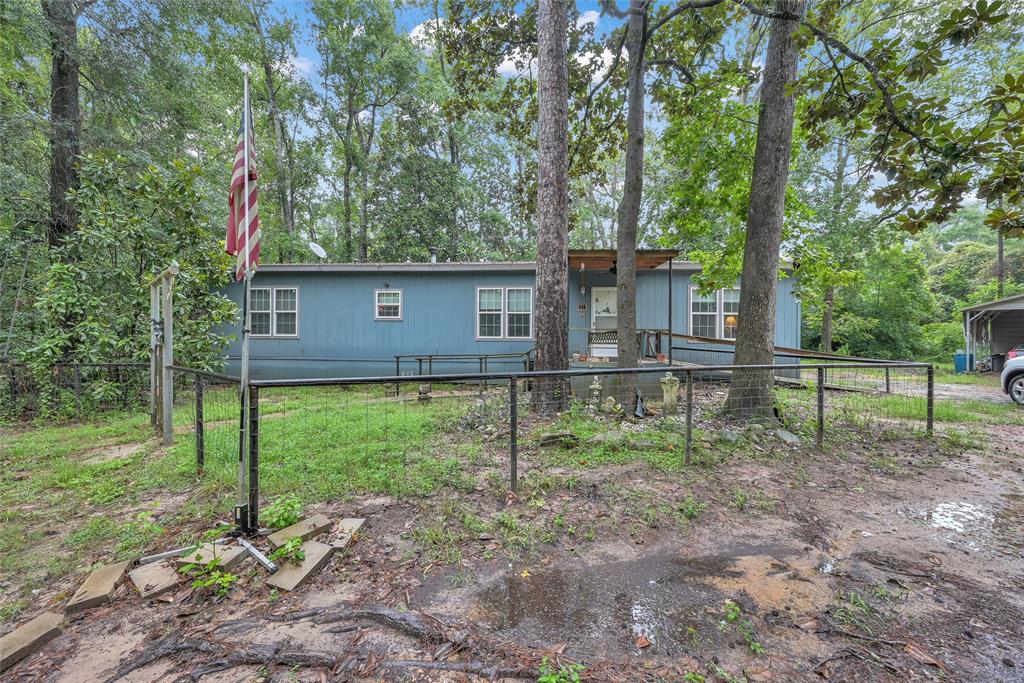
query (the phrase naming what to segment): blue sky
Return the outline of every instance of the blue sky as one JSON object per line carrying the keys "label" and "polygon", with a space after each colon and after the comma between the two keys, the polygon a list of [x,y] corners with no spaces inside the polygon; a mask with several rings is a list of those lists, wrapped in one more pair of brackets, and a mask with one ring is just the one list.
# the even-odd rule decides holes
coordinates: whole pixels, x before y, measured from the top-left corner
{"label": "blue sky", "polygon": [[[274,0],[273,5],[279,14],[284,15],[296,20],[299,26],[296,67],[301,72],[308,75],[313,74],[319,66],[320,60],[315,43],[309,29],[313,19],[310,4],[307,0]],[[406,5],[399,12],[399,25],[404,32],[409,32],[432,16],[432,7],[428,4],[420,6]],[[619,24],[620,20],[600,16],[600,6],[598,0],[582,0],[576,3],[577,9],[581,15],[585,15],[590,20],[596,20],[598,35]]]}

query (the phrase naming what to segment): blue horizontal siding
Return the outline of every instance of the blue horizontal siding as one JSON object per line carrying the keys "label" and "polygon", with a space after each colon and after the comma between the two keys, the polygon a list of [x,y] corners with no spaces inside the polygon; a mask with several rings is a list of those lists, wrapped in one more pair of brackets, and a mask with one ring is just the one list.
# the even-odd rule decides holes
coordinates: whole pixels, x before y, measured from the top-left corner
{"label": "blue horizontal siding", "polygon": [[[476,291],[478,287],[534,287],[533,270],[493,272],[442,271],[432,272],[257,272],[252,287],[296,287],[299,292],[298,337],[252,338],[250,348],[254,376],[264,377],[335,376],[394,374],[394,355],[492,354],[521,353],[533,348],[534,340],[476,340]],[[570,272],[568,322],[570,353],[587,353],[592,287],[615,287],[614,273]],[[639,271],[637,282],[637,325],[641,328],[668,328],[668,271]],[[793,279],[780,281],[776,339],[778,345],[799,347],[800,307],[793,293]],[[673,273],[673,331],[689,334],[689,299],[692,272],[677,270]],[[378,289],[402,289],[402,321],[374,321],[374,291]],[[434,372],[474,372],[480,370],[477,359],[435,361]],[[229,370],[237,372],[240,345],[235,327],[223,331],[237,335],[227,350]],[[493,371],[522,369],[520,359],[490,359],[488,369]],[[242,285],[234,283],[224,293],[240,305]],[[400,365],[401,374],[414,374],[419,366],[410,358]],[[728,363],[732,355],[707,353],[709,363]]]}

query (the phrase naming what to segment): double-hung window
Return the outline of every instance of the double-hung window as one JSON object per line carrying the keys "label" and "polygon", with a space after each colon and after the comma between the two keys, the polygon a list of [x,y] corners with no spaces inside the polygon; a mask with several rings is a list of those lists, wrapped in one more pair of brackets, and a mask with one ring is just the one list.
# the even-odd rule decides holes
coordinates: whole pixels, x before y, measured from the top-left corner
{"label": "double-hung window", "polygon": [[708,337],[717,337],[718,309],[718,292],[712,292],[706,295],[701,294],[694,287],[691,291],[691,321],[690,334],[695,336]]}
{"label": "double-hung window", "polygon": [[253,336],[273,336],[294,337],[298,335],[298,290],[294,287],[276,287],[274,288],[254,288],[250,289],[249,310],[250,331]]}
{"label": "double-hung window", "polygon": [[375,308],[374,319],[388,321],[402,321],[402,290],[375,290]]}
{"label": "double-hung window", "polygon": [[737,288],[722,289],[722,310],[723,314],[722,325],[722,337],[726,339],[736,339],[739,317],[739,306],[740,290]]}
{"label": "double-hung window", "polygon": [[690,297],[690,334],[694,336],[732,340],[736,338],[739,321],[739,308],[740,290],[736,288],[728,288],[714,291],[702,296],[697,288],[693,286]]}
{"label": "double-hung window", "polygon": [[532,287],[481,287],[477,289],[476,306],[476,335],[478,339],[532,339]]}

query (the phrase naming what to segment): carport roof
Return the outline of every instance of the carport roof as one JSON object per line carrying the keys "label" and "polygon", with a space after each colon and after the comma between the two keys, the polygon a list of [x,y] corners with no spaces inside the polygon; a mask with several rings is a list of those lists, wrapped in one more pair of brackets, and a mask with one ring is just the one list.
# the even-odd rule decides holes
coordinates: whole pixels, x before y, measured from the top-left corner
{"label": "carport roof", "polygon": [[1013,296],[967,307],[961,309],[962,312],[977,312],[996,311],[1019,310],[1024,310],[1024,294],[1019,294]]}

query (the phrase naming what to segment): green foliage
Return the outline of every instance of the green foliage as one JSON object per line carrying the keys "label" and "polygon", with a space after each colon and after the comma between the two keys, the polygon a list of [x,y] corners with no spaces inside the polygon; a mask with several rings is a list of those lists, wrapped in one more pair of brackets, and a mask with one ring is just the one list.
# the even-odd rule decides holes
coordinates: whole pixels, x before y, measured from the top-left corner
{"label": "green foliage", "polygon": [[35,367],[43,368],[62,360],[96,361],[106,359],[142,360],[148,357],[150,329],[145,313],[149,306],[149,279],[175,261],[181,269],[175,283],[175,356],[178,363],[203,368],[218,367],[218,355],[227,341],[216,329],[233,318],[237,307],[215,291],[227,281],[228,261],[210,219],[199,212],[200,201],[196,184],[198,168],[175,162],[164,169],[135,167],[123,157],[95,154],[82,160],[83,185],[74,197],[80,211],[81,228],[70,236],[60,250],[60,258],[51,264],[37,306],[46,325],[35,346],[25,354]]}
{"label": "green foliage", "polygon": [[301,538],[297,537],[289,540],[284,544],[276,549],[270,554],[269,559],[276,562],[281,562],[299,564],[305,559],[305,554],[302,547],[303,543]]}
{"label": "green foliage", "polygon": [[296,495],[284,495],[276,498],[265,508],[260,511],[260,522],[273,529],[281,529],[296,523],[300,520],[303,508],[301,500]]}
{"label": "green foliage", "polygon": [[191,587],[203,592],[207,592],[219,597],[225,597],[239,580],[240,576],[221,570],[220,565],[220,558],[215,558],[205,564],[197,563],[201,556],[197,554],[196,558],[197,562],[186,564],[179,570],[193,578]]}
{"label": "green foliage", "polygon": [[572,663],[568,664],[554,663],[550,661],[548,657],[544,657],[539,667],[541,674],[537,679],[537,683],[578,683],[582,680],[581,675],[586,669],[583,665]]}

